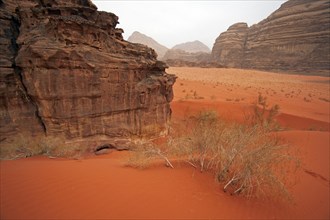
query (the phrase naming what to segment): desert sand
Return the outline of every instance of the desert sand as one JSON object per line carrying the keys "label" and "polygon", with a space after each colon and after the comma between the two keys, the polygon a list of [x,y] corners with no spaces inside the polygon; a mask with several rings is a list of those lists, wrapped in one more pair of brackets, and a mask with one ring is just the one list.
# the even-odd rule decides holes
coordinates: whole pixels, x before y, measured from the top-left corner
{"label": "desert sand", "polygon": [[289,203],[281,203],[256,199],[248,199],[238,196],[231,196],[223,192],[212,176],[206,173],[202,173],[187,164],[175,164],[175,169],[166,168],[162,162],[143,170],[126,167],[125,163],[130,153],[125,151],[98,156],[89,156],[76,160],[39,157],[0,162],[1,175],[0,214],[1,219],[162,219],[267,219],[271,218],[284,219],[329,219],[329,141],[329,113],[330,109],[329,78],[312,76],[291,75],[263,72],[253,70],[190,68],[171,68],[166,72],[176,74],[178,78],[174,88],[175,97],[172,103],[172,121],[178,123],[185,117],[197,113],[202,110],[215,110],[224,118],[243,123],[259,93],[267,97],[270,104],[279,104],[280,112],[276,119],[285,129],[276,133],[289,142],[292,147],[298,149],[302,162],[301,168],[294,178],[297,178],[296,184],[292,187],[293,201]]}

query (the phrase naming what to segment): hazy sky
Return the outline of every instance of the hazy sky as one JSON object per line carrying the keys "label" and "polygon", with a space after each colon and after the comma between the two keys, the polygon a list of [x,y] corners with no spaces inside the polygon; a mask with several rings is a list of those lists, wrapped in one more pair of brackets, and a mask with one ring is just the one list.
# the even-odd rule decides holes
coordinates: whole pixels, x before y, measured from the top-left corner
{"label": "hazy sky", "polygon": [[134,31],[138,31],[151,37],[166,47],[170,48],[177,44],[197,40],[201,41],[211,49],[216,39],[220,33],[226,31],[229,26],[238,22],[246,22],[250,26],[264,19],[279,7],[286,0],[249,0],[233,1],[229,0],[197,1],[134,1],[96,0],[91,0],[98,8],[98,10],[111,12],[119,16],[119,24],[116,26],[124,29],[124,39],[127,39]]}

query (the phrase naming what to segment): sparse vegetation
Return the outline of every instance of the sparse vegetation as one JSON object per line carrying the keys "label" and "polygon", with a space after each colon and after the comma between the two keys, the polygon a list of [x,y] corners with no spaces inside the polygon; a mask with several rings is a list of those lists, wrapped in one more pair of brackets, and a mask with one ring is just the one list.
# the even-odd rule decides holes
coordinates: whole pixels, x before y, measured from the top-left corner
{"label": "sparse vegetation", "polygon": [[296,168],[297,162],[296,158],[290,156],[289,147],[278,138],[269,134],[269,132],[257,124],[253,125],[243,125],[225,122],[219,119],[214,112],[204,112],[195,118],[193,129],[185,136],[175,137],[169,141],[169,146],[176,157],[185,158],[201,171],[208,170],[214,173],[217,180],[223,184],[223,190],[232,194],[242,194],[249,197],[262,194],[267,195],[285,195],[287,199],[289,194],[285,187],[288,180],[287,175]]}
{"label": "sparse vegetation", "polygon": [[318,99],[325,102],[330,102],[330,99],[325,98],[321,97]]}
{"label": "sparse vegetation", "polygon": [[311,99],[305,98],[307,97],[304,97],[304,101],[307,102],[311,102]]}
{"label": "sparse vegetation", "polygon": [[130,164],[136,167],[146,167],[152,158],[161,158],[165,160],[168,165],[170,161],[167,157],[186,162],[202,172],[206,171],[214,173],[216,180],[223,186],[223,190],[233,195],[243,195],[249,197],[259,196],[261,195],[273,197],[288,198],[290,194],[286,187],[292,177],[288,177],[299,165],[298,159],[290,154],[290,147],[275,135],[271,133],[270,125],[274,124],[273,120],[279,109],[278,105],[273,106],[266,112],[268,104],[266,98],[260,95],[256,104],[258,105],[254,112],[253,123],[241,124],[227,122],[220,119],[214,111],[205,111],[196,116],[187,117],[184,122],[173,129],[167,143],[166,152],[162,151],[153,145],[145,145],[137,150],[137,154],[130,159]]}
{"label": "sparse vegetation", "polygon": [[143,169],[148,167],[153,160],[157,159],[161,159],[165,160],[167,166],[174,168],[174,167],[165,154],[159,147],[157,147],[153,144],[147,141],[141,142],[143,143],[138,144],[136,148],[132,149],[133,152],[126,163],[126,166]]}
{"label": "sparse vegetation", "polygon": [[267,102],[267,97],[263,96],[260,93],[257,100],[254,104],[253,107],[253,112],[252,114],[247,116],[246,118],[247,122],[251,125],[257,125],[268,131],[280,130],[280,125],[276,122],[275,117],[279,114],[280,106],[276,104],[267,109],[269,104]]}
{"label": "sparse vegetation", "polygon": [[186,93],[188,94],[186,94],[185,99],[204,99],[204,97],[198,95],[197,91],[191,91],[193,90],[189,91],[193,93],[191,94]]}
{"label": "sparse vegetation", "polygon": [[8,160],[22,158],[30,157],[38,155],[43,155],[52,158],[58,158],[56,157],[76,159],[80,157],[82,153],[83,153],[87,150],[86,147],[75,144],[66,144],[63,138],[55,137],[47,137],[43,136],[37,137],[32,137],[29,135],[20,134],[15,137],[11,139],[5,140],[1,143],[0,152],[0,159]]}

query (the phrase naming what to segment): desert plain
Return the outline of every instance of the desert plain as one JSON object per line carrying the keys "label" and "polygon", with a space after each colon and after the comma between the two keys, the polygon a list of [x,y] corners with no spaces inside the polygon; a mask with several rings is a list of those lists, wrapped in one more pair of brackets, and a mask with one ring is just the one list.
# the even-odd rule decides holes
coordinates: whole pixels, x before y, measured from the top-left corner
{"label": "desert plain", "polygon": [[178,77],[174,86],[174,99],[171,104],[172,112],[172,123],[180,123],[185,117],[206,110],[213,110],[227,120],[243,123],[256,100],[259,94],[266,97],[269,105],[278,104],[281,110],[275,119],[282,127],[276,133],[289,143],[291,147],[298,150],[302,165],[292,178],[296,178],[296,184],[291,188],[293,200],[289,202],[279,202],[257,198],[248,199],[241,196],[233,196],[222,191],[222,186],[214,180],[213,176],[199,171],[187,164],[175,164],[175,169],[168,168],[161,162],[144,169],[131,168],[125,165],[131,151],[114,151],[108,154],[98,156],[88,155],[74,159],[52,159],[45,157],[35,157],[9,161],[0,161],[1,192],[0,215],[1,219],[329,219],[329,177],[330,109],[329,78],[325,77],[287,74],[225,68],[205,68],[171,67],[166,71]]}

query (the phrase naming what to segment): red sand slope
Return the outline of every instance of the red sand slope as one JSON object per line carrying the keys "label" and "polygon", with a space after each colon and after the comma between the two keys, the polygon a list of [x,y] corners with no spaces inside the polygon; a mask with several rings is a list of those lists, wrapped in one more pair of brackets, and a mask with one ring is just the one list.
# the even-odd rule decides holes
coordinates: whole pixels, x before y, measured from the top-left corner
{"label": "red sand slope", "polygon": [[[129,152],[116,152],[106,155],[78,160],[58,160],[39,157],[12,161],[0,161],[0,219],[7,219],[132,219],[170,219],[184,218],[189,219],[267,219],[271,218],[310,219],[329,219],[329,102],[319,100],[318,96],[327,98],[329,84],[319,83],[324,78],[283,75],[277,80],[278,74],[260,74],[254,71],[232,70],[222,70],[191,68],[171,68],[170,72],[192,73],[191,81],[179,79],[175,87],[175,101],[172,105],[173,113],[173,120],[180,120],[183,116],[207,109],[214,109],[227,120],[244,121],[244,113],[248,112],[259,91],[264,87],[268,90],[270,102],[280,104],[282,114],[276,119],[283,125],[287,126],[290,130],[277,133],[291,143],[293,147],[299,149],[303,164],[297,175],[298,179],[297,185],[293,189],[294,203],[287,205],[266,201],[245,199],[223,193],[211,175],[201,173],[190,166],[175,164],[175,169],[167,168],[160,164],[145,170],[141,170],[125,167],[124,164]],[[290,88],[282,83],[286,80],[291,83],[291,88],[295,88],[294,93],[311,93],[312,98],[310,102],[304,101],[305,94],[287,98],[281,90]],[[186,92],[194,91],[205,99],[184,99]],[[248,92],[243,87],[243,83],[250,83]],[[196,79],[196,73],[206,77]],[[226,85],[227,81],[239,86]],[[235,101],[235,97],[243,97],[239,101]],[[252,77],[257,77],[255,81],[250,82]],[[226,101],[230,96],[234,101]],[[245,79],[245,74],[250,77]],[[214,84],[217,79],[218,85]]]}

